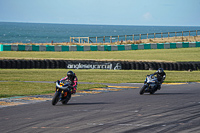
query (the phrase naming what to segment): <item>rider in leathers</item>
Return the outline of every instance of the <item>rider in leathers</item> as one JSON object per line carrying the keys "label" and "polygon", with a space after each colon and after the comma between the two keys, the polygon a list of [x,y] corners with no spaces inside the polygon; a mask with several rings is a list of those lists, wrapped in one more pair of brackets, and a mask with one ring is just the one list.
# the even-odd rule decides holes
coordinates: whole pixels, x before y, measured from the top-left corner
{"label": "rider in leathers", "polygon": [[152,75],[157,75],[158,83],[158,89],[160,90],[161,89],[161,85],[164,81],[166,77],[166,74],[162,68],[160,68]]}
{"label": "rider in leathers", "polygon": [[76,74],[72,71],[68,71],[67,74],[68,75],[60,80],[60,81],[65,80],[69,81],[72,89],[71,93],[74,94],[76,93],[77,87],[77,82],[78,80]]}

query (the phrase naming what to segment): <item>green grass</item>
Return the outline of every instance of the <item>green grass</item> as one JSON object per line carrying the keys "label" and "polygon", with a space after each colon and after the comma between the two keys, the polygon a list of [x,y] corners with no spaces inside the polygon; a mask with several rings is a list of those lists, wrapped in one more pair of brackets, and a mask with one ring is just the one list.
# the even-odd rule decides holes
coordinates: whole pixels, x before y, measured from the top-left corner
{"label": "green grass", "polygon": [[176,49],[161,49],[141,50],[121,51],[86,51],[66,52],[43,52],[17,51],[6,51],[0,52],[0,56],[2,60],[2,58],[6,58],[17,59],[15,58],[22,59],[68,59],[79,60],[86,59],[90,59],[101,60],[99,59],[108,60],[116,60],[145,61],[170,61],[175,62],[182,61],[200,61],[200,48],[178,48]]}
{"label": "green grass", "polygon": [[[142,83],[144,80],[147,74],[150,74],[155,72],[156,71],[142,70],[95,70],[92,69],[88,70],[72,70],[76,73],[79,82],[85,82],[106,83]],[[68,70],[69,69],[0,69],[0,81],[55,81],[60,79],[65,76]],[[167,76],[166,81],[167,82],[199,82],[200,80],[200,71],[194,71],[190,72],[186,71],[165,71]]]}
{"label": "green grass", "polygon": [[53,84],[45,83],[40,83],[42,84],[36,83],[14,82],[0,82],[0,90],[1,92],[0,97],[7,97],[16,96],[33,95],[41,94],[52,93],[54,91],[56,90],[54,89],[53,88]]}
{"label": "green grass", "polygon": [[[35,95],[52,93],[54,92],[55,84],[51,83],[43,83],[23,82],[20,81],[55,81],[65,76],[68,70],[66,69],[0,69],[0,81],[9,81],[7,82],[0,82],[0,90],[1,92],[0,97],[22,96],[27,95]],[[86,89],[95,88],[106,87],[105,85],[97,84],[100,83],[143,83],[145,79],[147,74],[151,74],[155,72],[156,71],[143,70],[145,71],[139,70],[72,70],[76,73],[79,82],[92,82],[96,84],[78,84],[78,90],[82,90]],[[165,81],[166,83],[175,82],[200,82],[200,71],[186,72],[188,71],[165,71],[167,76]]]}
{"label": "green grass", "polygon": [[[36,95],[46,94],[50,93],[54,93],[55,91],[55,84],[51,83],[40,83],[22,82],[0,82],[0,98],[5,97],[21,96]],[[78,90],[82,90],[94,88],[99,88],[106,87],[106,85],[96,84],[79,84],[78,86]]]}
{"label": "green grass", "polygon": [[[170,61],[174,62],[183,61],[200,61],[200,48],[182,48],[180,49],[167,49],[145,50],[117,51],[103,51],[67,52],[26,52],[14,51],[8,52],[6,51],[0,52],[0,59],[8,58],[11,59],[63,59],[83,60],[85,59],[106,60],[113,60],[146,61]],[[0,97],[20,96],[29,95],[47,94],[48,93],[54,92],[55,84],[47,83],[41,83],[19,82],[20,81],[55,81],[65,76],[68,70],[66,69],[0,69],[0,81],[10,81],[8,82],[0,82],[0,90],[1,92]],[[95,82],[96,84],[78,84],[78,90],[88,89],[92,88],[101,87],[106,87],[97,83],[143,83],[144,80],[147,74],[153,73],[156,71],[152,71],[144,70],[146,71],[132,70],[72,70],[77,74],[79,82]],[[200,71],[186,72],[188,71],[166,71],[167,77],[165,82],[200,82]]]}

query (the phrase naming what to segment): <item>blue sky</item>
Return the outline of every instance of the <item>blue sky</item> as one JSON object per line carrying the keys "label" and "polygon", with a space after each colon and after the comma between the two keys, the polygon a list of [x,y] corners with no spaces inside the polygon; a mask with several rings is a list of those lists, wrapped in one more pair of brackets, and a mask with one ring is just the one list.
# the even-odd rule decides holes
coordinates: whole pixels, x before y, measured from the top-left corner
{"label": "blue sky", "polygon": [[45,23],[51,23],[74,24],[89,24],[112,25],[142,25],[165,26],[200,26],[200,0],[0,0],[0,22],[22,22]]}

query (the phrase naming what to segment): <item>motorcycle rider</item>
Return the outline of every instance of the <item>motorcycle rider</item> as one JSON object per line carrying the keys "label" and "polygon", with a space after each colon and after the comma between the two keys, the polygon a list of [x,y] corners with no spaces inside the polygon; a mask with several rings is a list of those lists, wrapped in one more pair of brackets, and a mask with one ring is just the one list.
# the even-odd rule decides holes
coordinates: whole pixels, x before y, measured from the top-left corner
{"label": "motorcycle rider", "polygon": [[73,71],[68,71],[67,74],[68,75],[60,80],[61,81],[65,80],[69,81],[72,89],[71,93],[74,94],[75,94],[77,89],[77,86],[78,82],[77,84],[78,79],[76,75]]}
{"label": "motorcycle rider", "polygon": [[161,89],[161,85],[164,81],[166,77],[166,73],[164,72],[163,68],[159,68],[153,75],[157,75],[158,85],[158,89],[160,90]]}

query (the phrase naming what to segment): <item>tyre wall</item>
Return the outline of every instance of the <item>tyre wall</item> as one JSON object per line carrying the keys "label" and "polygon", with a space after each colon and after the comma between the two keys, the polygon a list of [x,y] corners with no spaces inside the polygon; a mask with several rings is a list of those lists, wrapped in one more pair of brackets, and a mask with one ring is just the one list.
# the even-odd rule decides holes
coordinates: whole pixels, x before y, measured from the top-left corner
{"label": "tyre wall", "polygon": [[37,60],[16,60],[12,59],[8,60],[9,59],[3,59],[5,60],[0,60],[0,68],[5,69],[30,69],[34,68],[41,69],[107,69],[134,70],[157,70],[158,68],[162,68],[165,70],[176,70],[180,71],[189,70],[199,70],[200,68],[200,62],[177,62],[173,63],[165,62],[139,62],[119,61],[105,61],[85,60]]}

